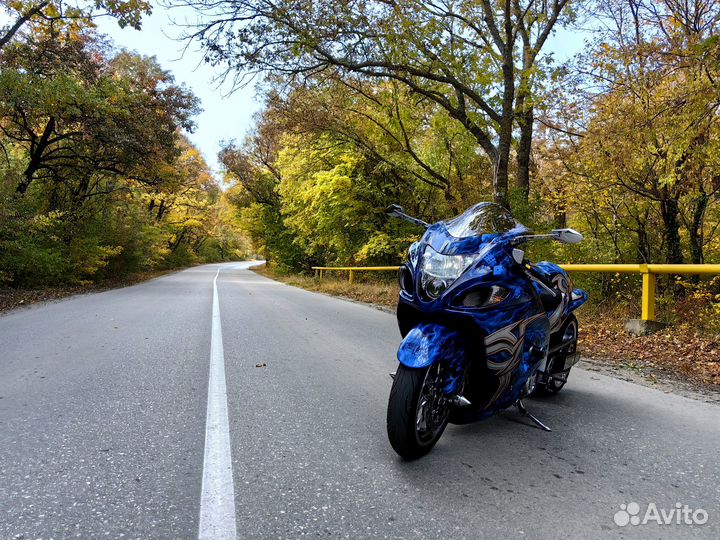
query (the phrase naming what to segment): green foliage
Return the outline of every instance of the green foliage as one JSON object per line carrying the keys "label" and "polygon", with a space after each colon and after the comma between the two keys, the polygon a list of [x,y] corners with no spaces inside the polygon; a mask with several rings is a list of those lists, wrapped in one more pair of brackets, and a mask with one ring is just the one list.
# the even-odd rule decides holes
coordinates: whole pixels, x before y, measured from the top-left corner
{"label": "green foliage", "polygon": [[278,208],[257,203],[253,203],[241,209],[239,221],[244,230],[252,240],[256,252],[261,253],[266,260],[282,271],[295,271],[305,269],[310,265],[308,259],[294,241],[294,236],[285,226]]}
{"label": "green foliage", "polygon": [[[228,192],[230,199],[238,209],[241,224],[260,252],[281,269],[307,270],[311,265],[356,263],[371,264],[392,264],[399,261],[421,230],[388,218],[384,212],[389,204],[400,203],[422,215],[452,214],[444,197],[455,189],[438,188],[419,175],[420,168],[408,170],[409,164],[398,164],[402,156],[397,150],[383,149],[383,157],[373,151],[364,152],[333,129],[318,129],[312,135],[296,133],[290,128],[281,129],[275,109],[269,109],[264,115],[256,133],[250,136],[243,146],[228,145],[220,155],[227,172],[226,180],[234,185]],[[363,132],[368,141],[379,133]],[[426,151],[423,143],[416,145],[419,151]]]}
{"label": "green foliage", "polygon": [[[246,255],[249,250],[227,201],[197,149],[180,132],[192,128],[192,117],[198,110],[196,98],[151,59],[123,52],[111,57],[87,27],[72,32],[24,35],[0,51],[0,283],[20,287],[83,283],[132,273],[209,261],[232,260]],[[118,2],[115,7],[122,10],[128,3]]]}
{"label": "green foliage", "polygon": [[[414,109],[403,107],[410,100],[423,111],[430,105],[470,141],[493,165],[490,169],[494,199],[507,206],[513,134],[521,132],[519,150],[516,155],[518,183],[524,190],[529,183],[530,148],[533,134],[534,108],[545,100],[545,83],[553,71],[552,57],[543,50],[553,30],[575,18],[569,0],[496,2],[464,0],[442,3],[424,0],[399,1],[369,0],[357,2],[277,0],[273,2],[222,0],[188,0],[187,5],[196,8],[199,16],[195,36],[205,49],[206,62],[227,68],[227,75],[266,73],[274,79],[284,77],[293,82],[302,81],[307,89],[334,83],[340,91],[329,95],[341,102],[345,93],[356,94],[379,106],[378,114],[367,115],[367,120],[377,123],[384,133],[377,134],[405,147],[405,161],[420,161],[429,166],[437,157],[448,158],[444,146],[426,146],[424,154],[411,151],[405,136],[414,136],[402,125]],[[408,99],[399,104],[387,99],[386,88],[394,85]],[[447,185],[445,174],[425,169],[434,182]],[[353,112],[362,116],[364,107]]]}
{"label": "green foliage", "polygon": [[[321,4],[309,14],[289,2],[279,2],[277,10],[260,10],[260,2],[248,1],[238,8],[254,22],[243,28],[241,40],[231,30],[205,36],[209,58],[217,63],[262,71],[276,68],[268,83],[267,107],[258,119],[257,131],[240,145],[228,145],[222,156],[242,225],[270,259],[289,268],[305,269],[312,264],[386,264],[398,262],[420,231],[385,219],[384,210],[389,203],[400,203],[411,213],[432,222],[453,216],[479,200],[505,199],[519,220],[538,232],[570,226],[584,233],[585,243],[569,246],[538,242],[527,246],[531,259],[589,263],[714,262],[720,257],[720,131],[718,80],[720,4],[710,2],[624,1],[555,3],[560,25],[586,9],[595,32],[580,55],[557,70],[542,48],[541,28],[552,29],[544,3],[519,3],[505,20],[517,40],[504,59],[489,23],[501,18],[504,4],[450,3],[441,11],[429,2]],[[638,277],[600,274],[574,278],[597,298],[622,302],[639,293]],[[518,187],[501,186],[503,166]],[[661,281],[661,290],[678,292],[679,284]],[[511,105],[502,89],[513,88]]]}
{"label": "green foliage", "polygon": [[372,226],[373,206],[367,201],[373,197],[362,171],[363,162],[357,156],[343,151],[308,150],[296,147],[297,141],[293,141],[281,152],[276,165],[282,177],[277,189],[281,199],[281,209],[285,218],[284,223],[295,235],[298,243],[310,258],[334,262],[351,260],[363,242]]}

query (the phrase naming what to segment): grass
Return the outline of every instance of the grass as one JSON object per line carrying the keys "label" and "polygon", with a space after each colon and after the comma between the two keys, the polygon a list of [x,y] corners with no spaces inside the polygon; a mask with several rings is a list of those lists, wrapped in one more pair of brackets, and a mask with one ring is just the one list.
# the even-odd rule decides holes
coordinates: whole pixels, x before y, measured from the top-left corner
{"label": "grass", "polygon": [[355,283],[351,285],[348,280],[347,273],[334,273],[319,279],[315,277],[301,274],[284,274],[264,265],[259,267],[254,267],[253,270],[260,274],[285,283],[308,290],[314,291],[390,308],[396,308],[399,291],[398,286],[394,278],[394,272],[381,272],[393,277],[384,280],[382,276],[366,275],[356,277]]}

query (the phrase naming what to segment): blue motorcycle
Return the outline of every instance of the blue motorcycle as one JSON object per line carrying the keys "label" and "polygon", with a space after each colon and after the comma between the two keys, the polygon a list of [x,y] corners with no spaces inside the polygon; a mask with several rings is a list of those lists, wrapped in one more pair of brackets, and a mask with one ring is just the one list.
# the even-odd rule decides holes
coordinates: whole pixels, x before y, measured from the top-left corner
{"label": "blue motorcycle", "polygon": [[551,430],[525,409],[522,399],[530,395],[558,393],[566,384],[570,370],[577,361],[578,322],[573,312],[588,299],[587,292],[573,288],[567,273],[558,266],[549,262],[529,263],[520,247],[525,242],[536,239],[551,239],[571,244],[581,241],[583,235],[571,229],[560,229],[538,236],[521,224],[502,206],[492,203],[479,203],[454,219],[430,225],[405,213],[401,206],[392,205],[388,214],[424,227],[427,232],[409,248],[409,260],[399,271],[400,292],[397,315],[402,341],[397,354],[399,366],[393,377],[387,413],[387,429],[390,442],[395,451],[405,459],[416,459],[428,453],[437,442],[448,424],[474,422],[512,406],[544,430]]}

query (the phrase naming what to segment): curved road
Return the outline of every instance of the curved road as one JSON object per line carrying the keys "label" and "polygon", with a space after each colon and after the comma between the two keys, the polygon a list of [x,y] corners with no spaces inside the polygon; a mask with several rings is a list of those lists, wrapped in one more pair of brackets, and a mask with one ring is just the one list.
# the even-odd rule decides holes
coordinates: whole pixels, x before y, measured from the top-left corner
{"label": "curved road", "polygon": [[[528,401],[528,408],[553,428],[552,434],[533,428],[511,411],[475,425],[450,426],[433,453],[418,462],[402,463],[385,440],[385,409],[399,336],[392,314],[276,283],[247,270],[248,263],[201,266],[130,287],[19,310],[0,317],[0,538],[177,538],[220,537],[234,526],[238,538],[350,537],[354,538],[720,538],[720,408],[577,369],[563,392],[554,398]],[[616,525],[612,516],[631,501],[639,504],[641,518],[650,502],[669,513],[677,503],[707,512],[707,524]],[[221,340],[213,329],[213,283],[216,276]],[[202,504],[205,524],[199,524]]]}

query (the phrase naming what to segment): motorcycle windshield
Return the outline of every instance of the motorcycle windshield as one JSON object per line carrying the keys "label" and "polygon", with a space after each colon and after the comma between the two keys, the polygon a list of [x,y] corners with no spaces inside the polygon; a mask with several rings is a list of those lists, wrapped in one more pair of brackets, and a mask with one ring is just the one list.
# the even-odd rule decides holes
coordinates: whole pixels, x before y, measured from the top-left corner
{"label": "motorcycle windshield", "polygon": [[456,238],[465,238],[490,234],[494,235],[498,234],[502,234],[523,226],[513,218],[509,211],[497,204],[493,203],[480,203],[465,211],[464,213],[444,223],[449,234]]}

